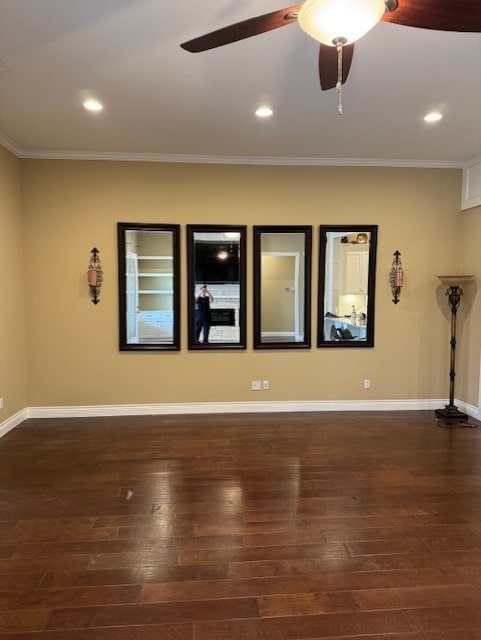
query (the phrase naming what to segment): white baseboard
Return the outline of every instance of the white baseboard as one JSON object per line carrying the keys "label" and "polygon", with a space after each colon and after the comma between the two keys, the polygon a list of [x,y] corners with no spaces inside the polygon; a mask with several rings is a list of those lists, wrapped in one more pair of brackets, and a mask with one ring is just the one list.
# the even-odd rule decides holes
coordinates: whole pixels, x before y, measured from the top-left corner
{"label": "white baseboard", "polygon": [[29,409],[23,409],[14,415],[7,419],[7,420],[0,424],[0,437],[5,435],[11,430],[17,426],[29,417]]}
{"label": "white baseboard", "polygon": [[[443,400],[354,400],[341,401],[271,401],[184,403],[171,403],[144,405],[100,405],[68,407],[33,407],[28,409],[29,417],[36,418],[107,416],[140,415],[230,413],[297,412],[354,411],[394,411],[417,410],[432,410],[443,407],[447,401]],[[477,417],[477,409],[462,403],[458,403],[461,409],[473,417]]]}
{"label": "white baseboard", "polygon": [[[149,415],[240,413],[293,412],[322,412],[331,411],[335,412],[356,411],[398,411],[421,410],[433,411],[438,408],[443,408],[447,401],[439,399],[435,400],[409,400],[349,400],[327,401],[274,401],[240,402],[172,403],[141,405],[105,405],[33,407],[24,409],[0,425],[0,437],[28,418],[60,418]],[[474,418],[478,418],[479,413],[477,408],[460,401],[455,402],[461,411]]]}
{"label": "white baseboard", "polygon": [[[462,401],[455,400],[454,404],[458,407],[459,410],[476,419],[481,419],[481,411],[477,407],[468,404]],[[449,403],[447,400],[445,404]]]}

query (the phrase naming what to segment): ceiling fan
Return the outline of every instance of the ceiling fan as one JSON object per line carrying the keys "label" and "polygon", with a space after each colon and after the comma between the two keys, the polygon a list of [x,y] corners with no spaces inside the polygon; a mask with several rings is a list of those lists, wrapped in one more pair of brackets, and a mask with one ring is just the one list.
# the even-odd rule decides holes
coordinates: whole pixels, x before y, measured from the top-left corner
{"label": "ceiling fan", "polygon": [[481,0],[307,0],[303,3],[242,21],[188,41],[180,45],[183,49],[195,53],[215,48],[298,22],[300,27],[320,43],[319,62],[319,72],[321,88],[327,90],[336,87],[340,90],[340,85],[346,81],[351,65],[354,49],[354,42],[381,21],[407,26],[446,31],[467,32],[481,32]]}

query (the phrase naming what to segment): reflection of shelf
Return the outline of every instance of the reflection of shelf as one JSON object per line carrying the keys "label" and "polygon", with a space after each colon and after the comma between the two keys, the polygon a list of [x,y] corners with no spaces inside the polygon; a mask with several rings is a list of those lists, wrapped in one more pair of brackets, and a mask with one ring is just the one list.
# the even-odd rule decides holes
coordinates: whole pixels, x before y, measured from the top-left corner
{"label": "reflection of shelf", "polygon": [[138,255],[137,258],[139,260],[168,260],[172,261],[173,260],[173,256],[162,255],[160,256],[142,256]]}
{"label": "reflection of shelf", "polygon": [[[173,283],[173,256],[161,255],[142,255],[138,257],[138,278],[139,286],[138,291],[139,299],[143,302],[139,302],[141,309],[147,306],[163,307],[169,305],[168,298],[173,296],[174,292],[172,287]],[[163,296],[164,303],[156,302],[154,298],[149,299],[148,296]]]}
{"label": "reflection of shelf", "polygon": [[138,278],[173,278],[173,256],[138,256]]}

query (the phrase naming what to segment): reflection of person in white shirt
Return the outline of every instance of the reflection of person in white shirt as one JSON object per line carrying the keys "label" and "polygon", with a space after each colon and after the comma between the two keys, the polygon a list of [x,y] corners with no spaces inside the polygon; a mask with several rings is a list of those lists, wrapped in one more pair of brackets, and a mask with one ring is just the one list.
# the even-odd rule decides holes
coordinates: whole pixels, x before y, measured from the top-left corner
{"label": "reflection of person in white shirt", "polygon": [[196,342],[200,342],[200,336],[203,331],[203,344],[209,344],[209,335],[211,320],[211,315],[210,304],[215,300],[205,284],[201,288],[199,293],[196,298]]}

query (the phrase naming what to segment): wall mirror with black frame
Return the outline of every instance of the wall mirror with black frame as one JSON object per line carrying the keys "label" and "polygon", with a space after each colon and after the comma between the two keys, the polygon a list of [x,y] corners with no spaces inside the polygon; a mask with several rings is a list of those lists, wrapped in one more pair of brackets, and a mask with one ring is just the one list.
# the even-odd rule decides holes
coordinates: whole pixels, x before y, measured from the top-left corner
{"label": "wall mirror with black frame", "polygon": [[178,350],[180,346],[180,226],[163,224],[118,223],[119,325],[119,350]]}
{"label": "wall mirror with black frame", "polygon": [[246,292],[246,227],[233,225],[187,225],[188,303],[188,333],[189,349],[242,349],[246,347],[246,313],[245,308]]}
{"label": "wall mirror with black frame", "polygon": [[254,226],[254,349],[265,349],[309,348],[311,340],[310,330],[311,324],[310,300],[311,294],[312,226]]}
{"label": "wall mirror with black frame", "polygon": [[319,287],[318,312],[318,347],[374,347],[374,313],[376,266],[377,225],[363,225],[361,226],[320,226]]}

